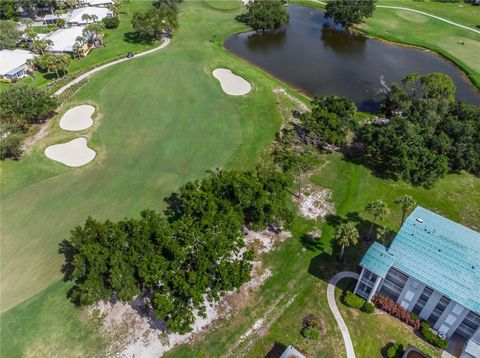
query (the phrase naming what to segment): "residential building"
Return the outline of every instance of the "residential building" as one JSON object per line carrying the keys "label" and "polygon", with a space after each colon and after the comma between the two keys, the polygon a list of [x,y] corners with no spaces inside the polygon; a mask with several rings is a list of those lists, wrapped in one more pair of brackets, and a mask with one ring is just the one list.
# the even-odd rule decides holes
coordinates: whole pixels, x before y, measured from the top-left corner
{"label": "residential building", "polygon": [[[84,38],[83,31],[85,27],[81,26],[74,26],[69,28],[63,29],[59,29],[52,33],[46,36],[44,39],[48,39],[52,41],[53,45],[48,47],[47,51],[53,54],[70,54],[74,52],[74,45],[79,37]],[[83,41],[85,42],[82,47],[82,52],[85,53],[88,49],[87,41]]]}
{"label": "residential building", "polygon": [[82,0],[79,2],[83,5],[93,6],[98,7],[108,7],[114,4],[116,2],[113,0]]}
{"label": "residential building", "polygon": [[[113,12],[107,8],[99,7],[94,7],[88,6],[90,7],[84,7],[78,8],[73,10],[70,17],[67,21],[68,24],[72,26],[84,25],[95,22],[98,22],[107,17],[113,17]],[[82,18],[86,13],[90,16],[94,16],[96,20],[86,20]]]}
{"label": "residential building", "polygon": [[294,347],[291,345],[289,345],[279,358],[306,358],[306,356],[300,352]]}
{"label": "residential building", "polygon": [[56,24],[56,23],[58,19],[62,19],[66,22],[65,23],[70,19],[71,15],[70,11],[66,13],[62,14],[47,14],[43,19],[43,24],[45,25]]}
{"label": "residential building", "polygon": [[439,334],[449,338],[453,336],[473,346],[480,340],[480,233],[452,221],[421,207],[417,207],[409,216],[388,248],[378,243],[373,243],[361,261],[362,272],[355,288],[356,294],[370,301],[376,292],[390,297],[405,309],[417,315],[431,325]]}
{"label": "residential building", "polygon": [[12,50],[2,49],[4,50],[0,50],[0,78],[7,82],[14,82],[18,79],[26,76],[30,68],[29,64],[29,60],[33,60],[36,55],[29,51],[22,50],[18,49]]}

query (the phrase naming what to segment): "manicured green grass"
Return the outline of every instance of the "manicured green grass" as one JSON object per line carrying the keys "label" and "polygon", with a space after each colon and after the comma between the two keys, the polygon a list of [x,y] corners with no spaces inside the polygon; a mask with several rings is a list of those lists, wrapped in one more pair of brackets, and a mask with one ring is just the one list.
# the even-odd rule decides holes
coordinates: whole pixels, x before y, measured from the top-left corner
{"label": "manicured green grass", "polygon": [[227,0],[204,0],[205,3],[209,6],[215,9],[220,10],[237,10],[241,8],[243,3],[239,0],[233,0],[235,1]]}
{"label": "manicured green grass", "polygon": [[1,357],[23,357],[100,357],[105,344],[102,338],[94,333],[98,327],[92,320],[79,314],[79,310],[72,304],[66,304],[65,297],[65,291],[71,286],[62,282],[58,282],[7,312],[2,314],[0,322],[1,330]]}
{"label": "manicured green grass", "polygon": [[[73,105],[87,102],[97,105],[96,126],[79,134],[60,130],[58,124],[59,116],[49,122],[49,134],[36,145],[31,152],[18,162],[2,161],[2,219],[1,228],[2,310],[11,307],[58,280],[63,259],[57,252],[57,244],[68,237],[71,230],[86,219],[88,215],[103,219],[137,215],[144,208],[164,208],[163,198],[187,181],[203,175],[209,168],[233,166],[243,168],[253,166],[259,153],[272,141],[280,122],[271,88],[279,84],[224,50],[222,44],[228,34],[244,29],[243,25],[234,20],[235,13],[214,10],[200,2],[189,2],[181,7],[181,28],[168,48],[160,52],[115,66],[97,74],[63,110]],[[99,153],[91,164],[76,169],[68,168],[45,157],[42,152],[49,145],[73,139],[79,135],[89,136],[89,145]],[[254,84],[252,92],[244,97],[233,97],[225,94],[210,72],[217,67],[228,67]]]}

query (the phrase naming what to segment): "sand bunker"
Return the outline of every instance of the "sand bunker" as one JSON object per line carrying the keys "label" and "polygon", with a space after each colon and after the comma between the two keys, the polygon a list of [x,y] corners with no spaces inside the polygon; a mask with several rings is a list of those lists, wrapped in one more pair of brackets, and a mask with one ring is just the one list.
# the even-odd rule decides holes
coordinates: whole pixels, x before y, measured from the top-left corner
{"label": "sand bunker", "polygon": [[231,70],[227,69],[218,68],[212,72],[213,76],[219,81],[224,92],[230,95],[237,96],[245,95],[251,91],[251,84],[240,76],[233,74]]}
{"label": "sand bunker", "polygon": [[92,116],[95,110],[95,107],[88,105],[81,105],[72,108],[67,111],[62,117],[60,121],[60,127],[65,130],[70,131],[78,131],[86,129],[93,125],[93,121]]}
{"label": "sand bunker", "polygon": [[61,144],[53,145],[45,149],[45,155],[49,158],[56,161],[60,162],[68,166],[73,167],[78,167],[86,164],[93,160],[96,155],[96,152],[87,146],[87,140],[84,138],[78,138],[73,140],[66,143]]}

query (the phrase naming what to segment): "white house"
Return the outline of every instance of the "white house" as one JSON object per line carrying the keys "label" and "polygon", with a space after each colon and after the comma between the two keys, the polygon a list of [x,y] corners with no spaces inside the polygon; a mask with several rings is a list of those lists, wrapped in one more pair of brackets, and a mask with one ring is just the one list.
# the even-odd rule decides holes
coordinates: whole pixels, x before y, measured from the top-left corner
{"label": "white house", "polygon": [[70,19],[71,15],[70,11],[66,13],[62,14],[47,14],[43,19],[43,24],[46,25],[52,24],[56,24],[56,23],[58,19],[62,19],[66,22]]}
{"label": "white house", "polygon": [[98,7],[107,7],[112,5],[116,2],[113,0],[82,0],[79,2],[83,5],[93,6]]}
{"label": "white house", "polygon": [[[48,47],[47,51],[53,54],[73,53],[75,51],[73,49],[78,37],[84,38],[83,32],[84,26],[74,26],[64,29],[59,29],[44,38],[53,41],[53,45]],[[87,51],[87,45],[86,42],[83,46],[83,52]]]}
{"label": "white house", "polygon": [[[89,23],[101,21],[104,18],[113,16],[113,12],[107,8],[99,7],[92,7],[84,7],[73,10],[71,16],[68,20],[67,23],[74,26],[81,25],[85,25]],[[85,20],[81,18],[86,14],[90,16],[95,16],[97,20],[91,21],[93,20]]]}
{"label": "white house", "polygon": [[16,81],[18,79],[26,76],[29,69],[28,60],[33,60],[36,55],[28,51],[18,49],[12,50],[2,49],[4,50],[0,50],[0,78],[8,82]]}

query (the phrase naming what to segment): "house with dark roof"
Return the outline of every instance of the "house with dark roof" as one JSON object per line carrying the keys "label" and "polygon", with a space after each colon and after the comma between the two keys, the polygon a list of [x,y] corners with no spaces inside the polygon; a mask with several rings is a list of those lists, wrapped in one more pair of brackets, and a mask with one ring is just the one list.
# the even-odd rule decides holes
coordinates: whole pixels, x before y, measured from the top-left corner
{"label": "house with dark roof", "polygon": [[476,337],[480,337],[480,233],[459,224],[421,207],[417,207],[408,217],[390,246],[386,247],[376,242],[367,251],[360,263],[362,270],[355,289],[357,295],[369,300],[377,293],[390,297],[406,310],[415,314],[427,322],[441,335],[449,338],[455,335],[469,344],[472,351],[476,348]]}

